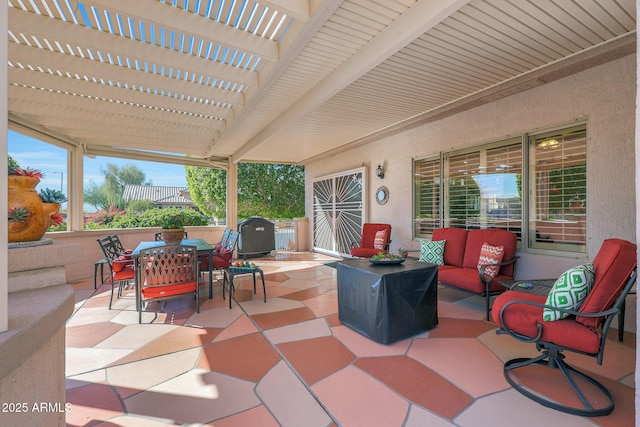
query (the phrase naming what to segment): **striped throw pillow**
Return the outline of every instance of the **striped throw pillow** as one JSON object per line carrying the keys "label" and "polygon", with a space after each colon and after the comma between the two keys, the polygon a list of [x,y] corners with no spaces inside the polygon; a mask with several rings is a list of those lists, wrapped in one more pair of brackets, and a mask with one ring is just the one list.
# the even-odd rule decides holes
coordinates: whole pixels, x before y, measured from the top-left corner
{"label": "striped throw pillow", "polygon": [[[477,267],[480,272],[482,265],[493,264],[498,264],[502,261],[504,253],[504,246],[495,246],[488,244],[490,243],[484,242],[480,254]],[[485,269],[485,279],[493,279],[497,274],[499,270],[500,266],[496,265],[494,266],[490,266]]]}

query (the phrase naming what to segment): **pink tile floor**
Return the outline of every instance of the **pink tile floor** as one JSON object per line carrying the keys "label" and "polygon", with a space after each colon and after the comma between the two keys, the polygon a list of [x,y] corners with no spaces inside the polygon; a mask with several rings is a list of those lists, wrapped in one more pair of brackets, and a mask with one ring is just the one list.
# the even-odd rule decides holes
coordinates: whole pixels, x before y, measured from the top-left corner
{"label": "pink tile floor", "polygon": [[430,331],[389,345],[377,344],[342,324],[338,318],[336,270],[323,264],[336,259],[317,254],[279,253],[276,257],[255,260],[265,272],[268,302],[264,303],[260,285],[255,296],[250,276],[237,276],[232,310],[222,298],[221,282],[214,282],[214,297],[208,300],[208,286],[202,285],[201,312],[195,313],[195,299],[181,299],[149,304],[139,325],[132,291],[128,291],[108,309],[110,283],[93,290],[93,281],[75,283],[77,307],[66,328],[66,400],[74,406],[67,416],[67,426],[302,426],[406,426],[533,426],[548,425],[581,426],[633,426],[635,413],[635,335],[626,333],[623,344],[610,335],[602,367],[592,358],[568,353],[569,364],[595,374],[613,393],[617,404],[611,416],[592,418],[573,416],[545,408],[514,391],[504,379],[502,368],[508,358],[536,355],[535,347],[495,333],[496,325],[483,319],[483,299],[448,288],[439,288],[438,303],[439,326]]}

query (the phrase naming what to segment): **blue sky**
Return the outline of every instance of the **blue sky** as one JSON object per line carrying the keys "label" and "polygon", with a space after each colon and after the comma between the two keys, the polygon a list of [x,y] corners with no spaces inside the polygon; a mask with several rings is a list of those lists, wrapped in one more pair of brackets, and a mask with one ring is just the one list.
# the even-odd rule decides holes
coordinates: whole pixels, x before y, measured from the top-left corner
{"label": "blue sky", "polygon": [[[62,185],[62,192],[68,196],[67,182],[67,157],[66,150],[19,133],[8,131],[8,153],[24,168],[28,167],[41,170],[44,175],[36,189],[49,188],[60,190],[61,182],[60,172],[64,174]],[[145,173],[146,179],[151,181],[153,185],[168,186],[187,186],[185,168],[181,165],[168,164],[106,157],[100,157],[92,158],[84,157],[84,186],[94,183],[100,185],[104,180],[103,170],[109,162],[121,166],[132,163]],[[94,210],[85,205],[85,210]]]}

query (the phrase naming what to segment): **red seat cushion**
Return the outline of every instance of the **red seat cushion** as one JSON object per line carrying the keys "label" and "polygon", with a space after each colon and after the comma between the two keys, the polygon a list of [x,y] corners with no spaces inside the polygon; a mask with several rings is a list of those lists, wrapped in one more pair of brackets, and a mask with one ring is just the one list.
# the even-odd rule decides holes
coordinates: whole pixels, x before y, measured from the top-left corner
{"label": "red seat cushion", "polygon": [[144,286],[141,291],[143,297],[148,299],[151,298],[163,297],[176,295],[189,293],[190,292],[195,292],[197,288],[197,280],[192,282],[184,283],[173,285]]}
{"label": "red seat cushion", "polygon": [[355,257],[369,258],[381,252],[381,250],[372,248],[368,248],[358,247],[359,248],[355,248],[351,249],[351,255]]}
{"label": "red seat cushion", "polygon": [[[484,283],[480,281],[478,270],[475,268],[462,268],[442,266],[444,268],[439,268],[438,275],[438,280],[443,283],[452,286],[476,293],[485,293],[485,287]],[[497,292],[504,291],[505,287],[497,283],[501,280],[511,280],[512,277],[498,274],[492,281],[489,288],[491,292]]]}
{"label": "red seat cushion", "polygon": [[135,272],[134,265],[130,262],[127,264],[121,264],[123,265],[122,269],[117,271],[114,268],[113,277],[114,281],[127,280],[135,278]]}
{"label": "red seat cushion", "polygon": [[[531,338],[537,337],[538,331],[538,325],[542,325],[542,332],[541,341],[553,343],[565,347],[592,354],[598,353],[600,345],[600,335],[592,329],[578,322],[572,317],[551,322],[543,322],[543,308],[524,304],[512,304],[504,311],[504,328]],[[500,313],[505,305],[510,301],[523,300],[544,304],[547,297],[538,295],[515,291],[507,291],[496,298],[492,310],[492,318],[498,325],[503,326],[500,322]]]}
{"label": "red seat cushion", "polygon": [[[607,239],[603,243],[593,262],[595,275],[594,285],[578,311],[585,313],[595,313],[604,311],[611,308],[617,297],[636,265],[637,260],[636,245],[625,240],[619,239]],[[585,325],[595,329],[603,318],[591,318],[579,316],[575,320]]]}
{"label": "red seat cushion", "polygon": [[468,231],[457,228],[442,228],[433,230],[432,241],[438,241],[445,240],[446,242],[444,248],[444,254],[443,258],[445,265],[450,265],[462,268]]}

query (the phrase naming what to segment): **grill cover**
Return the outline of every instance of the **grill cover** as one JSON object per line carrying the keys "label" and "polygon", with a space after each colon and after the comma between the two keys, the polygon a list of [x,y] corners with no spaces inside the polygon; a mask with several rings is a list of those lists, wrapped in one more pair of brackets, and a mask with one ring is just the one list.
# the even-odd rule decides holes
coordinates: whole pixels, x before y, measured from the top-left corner
{"label": "grill cover", "polygon": [[252,217],[238,224],[239,234],[240,232],[238,243],[238,255],[242,256],[251,255],[259,255],[269,253],[275,250],[275,228],[273,223],[261,217]]}

